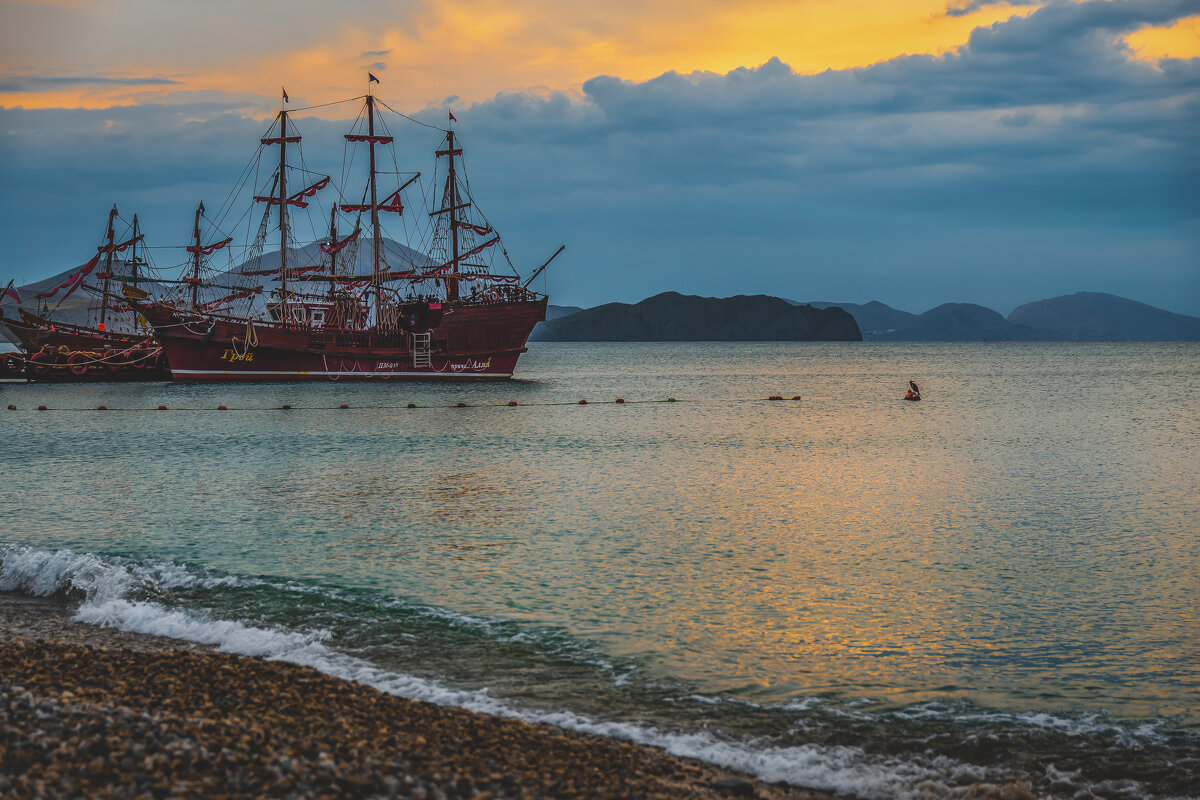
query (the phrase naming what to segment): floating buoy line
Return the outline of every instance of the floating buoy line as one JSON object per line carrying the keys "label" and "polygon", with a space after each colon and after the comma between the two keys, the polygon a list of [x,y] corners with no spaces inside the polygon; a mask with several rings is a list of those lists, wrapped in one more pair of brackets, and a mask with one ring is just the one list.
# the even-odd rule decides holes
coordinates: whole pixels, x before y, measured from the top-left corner
{"label": "floating buoy line", "polygon": [[[85,407],[53,407],[42,404],[34,406],[28,410],[69,412],[106,411],[139,412],[144,411],[292,411],[366,410],[431,409],[462,408],[540,407],[559,406],[658,404],[684,402],[696,403],[701,401],[668,397],[664,399],[627,400],[621,397],[611,400],[587,400],[535,402],[523,403],[513,400],[502,402],[473,404],[460,401],[448,404],[418,404],[412,401],[401,405],[353,405],[342,403],[335,406],[296,406],[288,403],[276,406],[231,408],[224,404],[201,407],[171,407],[167,405],[118,407],[103,404]],[[736,398],[725,401],[735,403],[764,402],[786,400],[782,395],[772,395],[765,398]],[[6,410],[13,411],[22,410],[15,404],[9,404]],[[801,394],[787,398],[793,401],[802,401]]]}

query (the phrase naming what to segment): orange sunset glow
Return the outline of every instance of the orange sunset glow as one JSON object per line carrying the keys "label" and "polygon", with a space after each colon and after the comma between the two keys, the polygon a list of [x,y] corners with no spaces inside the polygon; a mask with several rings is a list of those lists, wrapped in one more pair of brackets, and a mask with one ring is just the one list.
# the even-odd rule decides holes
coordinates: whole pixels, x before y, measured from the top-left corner
{"label": "orange sunset glow", "polygon": [[[413,108],[437,102],[450,95],[472,103],[506,91],[548,90],[575,93],[591,77],[605,74],[639,82],[669,71],[723,73],[778,57],[800,74],[863,66],[907,54],[942,54],[964,45],[973,29],[1035,11],[1039,6],[995,3],[961,15],[947,15],[945,0],[856,0],[840,3],[756,0],[734,6],[709,0],[646,4],[620,0],[600,10],[540,0],[469,0],[450,4],[396,2],[367,4],[340,17],[310,8],[300,26],[284,6],[259,6],[249,17],[229,3],[216,3],[198,20],[169,3],[147,8],[139,4],[9,3],[2,66],[7,80],[0,91],[0,106],[30,108],[97,108],[174,100],[209,90],[271,99],[286,84],[292,97],[318,103],[359,90],[365,70],[375,71],[387,84],[386,94]],[[1200,55],[1200,30],[1195,17],[1167,28],[1142,30],[1129,37],[1130,45],[1141,59]]]}

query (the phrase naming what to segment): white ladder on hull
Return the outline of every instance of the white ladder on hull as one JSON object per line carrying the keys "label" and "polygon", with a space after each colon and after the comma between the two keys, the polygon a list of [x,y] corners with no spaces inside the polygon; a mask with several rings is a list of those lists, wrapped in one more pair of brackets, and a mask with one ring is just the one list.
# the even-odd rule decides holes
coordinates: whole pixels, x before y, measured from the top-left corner
{"label": "white ladder on hull", "polygon": [[414,332],[412,335],[412,366],[415,368],[431,366],[431,332],[418,333]]}

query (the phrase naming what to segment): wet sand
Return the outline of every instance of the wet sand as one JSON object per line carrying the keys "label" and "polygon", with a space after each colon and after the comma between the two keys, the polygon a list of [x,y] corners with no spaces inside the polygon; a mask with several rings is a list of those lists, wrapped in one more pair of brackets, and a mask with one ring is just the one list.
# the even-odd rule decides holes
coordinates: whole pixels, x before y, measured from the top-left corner
{"label": "wet sand", "polygon": [[603,798],[829,798],[828,794],[761,782],[700,762],[673,757],[658,749],[394,697],[356,683],[330,678],[310,668],[219,653],[207,647],[171,639],[133,634],[71,621],[68,605],[0,592],[0,797],[226,797]]}

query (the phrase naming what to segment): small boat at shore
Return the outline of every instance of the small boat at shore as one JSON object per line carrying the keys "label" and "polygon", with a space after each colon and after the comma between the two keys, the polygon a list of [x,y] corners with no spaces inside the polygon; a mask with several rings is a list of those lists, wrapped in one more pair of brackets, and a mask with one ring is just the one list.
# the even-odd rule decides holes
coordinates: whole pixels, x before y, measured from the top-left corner
{"label": "small boat at shore", "polygon": [[[149,328],[128,302],[122,302],[111,290],[117,282],[124,281],[136,288],[145,277],[146,262],[137,255],[137,246],[145,240],[135,215],[128,231],[129,237],[117,242],[115,223],[119,215],[115,204],[109,213],[105,243],[98,247],[96,255],[58,284],[37,294],[41,307],[36,314],[18,305],[16,318],[0,314],[0,325],[8,336],[19,344],[21,354],[9,353],[0,358],[0,378],[24,378],[40,381],[170,380],[170,374],[162,350]],[[74,322],[55,317],[65,302],[80,288],[99,303],[84,309],[87,322]],[[50,298],[57,298],[55,306],[49,307]],[[117,257],[127,251],[129,256]]]}

